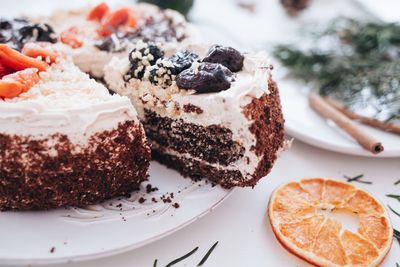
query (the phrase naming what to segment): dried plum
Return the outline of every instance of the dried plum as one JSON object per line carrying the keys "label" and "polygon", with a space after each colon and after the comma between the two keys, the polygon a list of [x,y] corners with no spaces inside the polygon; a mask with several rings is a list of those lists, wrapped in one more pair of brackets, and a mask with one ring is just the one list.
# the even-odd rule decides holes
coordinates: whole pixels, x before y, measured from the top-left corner
{"label": "dried plum", "polygon": [[94,45],[96,47],[100,50],[102,51],[113,52],[120,52],[126,49],[127,45],[127,40],[125,37],[121,36],[117,33],[112,33],[111,35],[107,37],[97,41]]}
{"label": "dried plum", "polygon": [[0,30],[6,30],[11,28],[12,26],[10,22],[11,21],[9,21],[5,19],[1,19],[0,17]]}
{"label": "dried plum", "polygon": [[171,69],[171,71],[173,75],[177,75],[184,70],[190,68],[193,63],[195,62],[199,62],[200,60],[199,56],[196,54],[192,52],[185,50],[184,51],[180,51],[171,56],[168,60],[172,62],[173,66]]}
{"label": "dried plum", "polygon": [[186,51],[180,51],[174,54],[170,57],[166,59],[159,59],[154,66],[149,67],[147,76],[149,81],[155,85],[159,85],[165,88],[171,85],[177,75],[184,70],[190,68],[193,62],[199,62],[199,57],[197,54],[184,50]]}
{"label": "dried plum", "polygon": [[0,19],[0,43],[5,43],[14,49],[21,50],[24,44],[28,42],[34,42],[38,41],[55,43],[57,40],[54,31],[50,25],[46,24],[40,24],[32,23],[26,20],[22,19],[14,19],[12,20]]}
{"label": "dried plum", "polygon": [[192,89],[199,93],[219,92],[225,90],[229,89],[233,80],[233,74],[229,69],[224,66],[220,64],[204,62],[183,71],[177,75],[176,80],[177,86],[181,89]]}
{"label": "dried plum", "polygon": [[46,24],[34,24],[28,23],[28,24],[20,28],[18,31],[20,35],[21,36],[20,41],[24,43],[31,41],[49,42],[54,43],[57,41],[54,31],[50,25]]}
{"label": "dried plum", "polygon": [[219,45],[213,45],[215,46],[211,47],[207,55],[203,60],[203,62],[205,62],[218,63],[223,65],[233,72],[237,72],[241,70],[242,70],[243,66],[244,57],[240,52],[235,49],[231,47],[227,47]]}

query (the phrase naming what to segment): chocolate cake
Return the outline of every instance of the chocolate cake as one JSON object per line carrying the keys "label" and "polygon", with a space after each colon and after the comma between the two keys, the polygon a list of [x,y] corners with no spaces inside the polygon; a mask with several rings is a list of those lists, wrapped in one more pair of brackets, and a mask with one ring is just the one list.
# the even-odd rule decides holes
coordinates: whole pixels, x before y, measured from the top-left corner
{"label": "chocolate cake", "polygon": [[[97,203],[116,196],[126,195],[139,188],[140,183],[147,179],[150,153],[143,129],[128,98],[110,94],[104,86],[96,82],[80,70],[66,57],[52,58],[49,48],[45,49],[47,57],[37,57],[45,59],[47,63],[24,55],[3,44],[0,47],[0,137],[0,210],[15,209],[25,210],[30,209],[45,209],[68,205],[79,206]],[[27,49],[25,45],[22,51],[26,52],[33,51]],[[41,51],[42,45],[35,52]],[[24,68],[31,64],[31,68]],[[14,91],[19,88],[23,90]]]}
{"label": "chocolate cake", "polygon": [[[64,206],[80,206],[97,203],[116,196],[128,195],[147,179],[150,156],[164,164],[195,180],[206,178],[213,183],[229,188],[235,186],[253,186],[270,171],[279,153],[285,145],[283,123],[278,89],[271,75],[272,67],[263,53],[243,54],[231,47],[199,45],[195,32],[179,13],[144,4],[112,8],[102,3],[90,9],[56,12],[54,16],[34,22],[18,19],[0,21],[0,64],[0,210],[17,209],[46,209]],[[90,76],[103,80],[109,88],[93,80]]]}
{"label": "chocolate cake", "polygon": [[110,89],[121,95],[129,96],[139,115],[152,148],[152,156],[160,162],[179,171],[184,175],[196,179],[204,178],[228,188],[235,186],[253,186],[271,170],[279,151],[284,147],[284,130],[278,89],[271,76],[272,67],[264,54],[242,54],[230,47],[214,46],[209,49],[201,46],[195,47],[191,51],[181,50],[172,53],[153,43],[138,42],[127,58],[114,58],[105,68],[105,80]]}
{"label": "chocolate cake", "polygon": [[134,44],[140,40],[156,42],[162,44],[166,50],[174,48],[177,46],[185,46],[187,43],[194,42],[198,35],[192,26],[188,24],[182,15],[175,11],[167,9],[162,10],[153,5],[143,3],[120,6],[109,6],[105,3],[101,3],[96,6],[83,8],[78,10],[59,10],[49,17],[36,19],[41,22],[46,22],[53,26],[57,34],[60,34],[60,41],[65,44],[66,53],[73,57],[74,62],[80,69],[96,78],[102,78],[104,74],[103,71],[104,66],[115,56],[122,58],[127,56],[132,49]]}

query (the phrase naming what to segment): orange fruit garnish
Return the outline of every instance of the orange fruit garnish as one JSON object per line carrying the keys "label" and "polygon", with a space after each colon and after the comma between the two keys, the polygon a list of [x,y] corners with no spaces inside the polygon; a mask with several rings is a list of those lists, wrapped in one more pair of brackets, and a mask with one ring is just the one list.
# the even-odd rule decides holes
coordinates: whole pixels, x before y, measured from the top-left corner
{"label": "orange fruit garnish", "polygon": [[11,98],[19,96],[22,93],[26,92],[33,86],[38,83],[40,79],[38,73],[38,69],[34,68],[27,68],[27,69],[3,76],[0,80],[0,98]]}
{"label": "orange fruit garnish", "polygon": [[45,61],[49,63],[53,63],[57,61],[58,54],[49,47],[48,48],[48,43],[42,43],[36,42],[38,43],[26,43],[23,48],[22,50],[22,54],[23,54],[30,57],[35,58],[41,57],[43,61]]}
{"label": "orange fruit garnish", "polygon": [[87,19],[90,20],[101,21],[104,16],[105,15],[106,15],[109,10],[109,6],[106,3],[102,2],[92,8],[87,15]]}
{"label": "orange fruit garnish", "polygon": [[78,28],[74,26],[71,27],[64,31],[60,34],[60,41],[65,44],[68,45],[73,48],[78,48],[82,47],[83,43],[83,41],[79,38],[78,33]]}
{"label": "orange fruit garnish", "polygon": [[27,68],[35,68],[39,70],[40,71],[45,71],[49,65],[44,62],[33,58],[32,58],[21,53],[15,50],[4,44],[0,44],[0,60],[1,64],[15,71],[23,70]]}
{"label": "orange fruit garnish", "polygon": [[11,69],[3,64],[3,62],[2,64],[0,60],[0,79],[4,76],[8,74],[12,73],[12,69]]}
{"label": "orange fruit garnish", "polygon": [[106,37],[112,34],[112,32],[117,30],[119,26],[125,26],[135,28],[137,25],[137,19],[138,19],[133,9],[126,7],[122,7],[118,9],[105,15],[101,22],[100,26],[97,30],[98,35],[102,37]]}
{"label": "orange fruit garnish", "polygon": [[[268,213],[273,232],[279,241],[287,250],[310,263],[317,266],[378,266],[389,252],[393,238],[393,230],[386,210],[383,205],[370,194],[347,183],[329,179],[317,178],[311,178],[287,183],[281,186],[274,191],[269,202]],[[358,216],[359,226],[356,232],[342,229],[342,224],[337,220],[331,218],[327,212],[336,210],[351,212]]]}

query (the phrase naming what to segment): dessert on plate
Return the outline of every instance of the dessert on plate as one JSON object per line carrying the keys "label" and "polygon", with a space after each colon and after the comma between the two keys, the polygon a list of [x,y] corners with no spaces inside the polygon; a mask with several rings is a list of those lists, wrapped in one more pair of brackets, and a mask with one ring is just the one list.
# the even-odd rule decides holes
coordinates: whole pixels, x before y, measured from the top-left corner
{"label": "dessert on plate", "polygon": [[184,175],[195,179],[206,178],[227,188],[235,186],[253,186],[271,170],[279,151],[285,146],[283,125],[284,121],[282,116],[278,88],[271,76],[272,67],[264,54],[242,54],[233,48],[216,45],[211,47],[193,46],[193,50],[164,51],[163,47],[151,42],[138,41],[127,58],[114,58],[105,68],[105,81],[109,88],[119,94],[130,97],[144,126],[147,137],[152,146],[152,154],[155,159],[179,171]]}
{"label": "dessert on plate", "polygon": [[142,127],[128,98],[117,95],[110,95],[107,89],[84,73],[67,58],[45,43],[27,43],[21,47],[22,53],[5,44],[0,44],[0,206],[0,210],[15,209],[45,209],[68,205],[79,206],[96,203],[115,196],[126,195],[138,188],[141,182],[147,179],[150,153]]}
{"label": "dessert on plate", "polygon": [[67,53],[73,58],[75,64],[83,71],[88,73],[94,77],[101,79],[103,76],[103,66],[110,61],[113,56],[124,57],[132,50],[132,46],[139,40],[150,41],[160,43],[167,49],[171,49],[177,46],[183,46],[197,36],[192,26],[186,22],[183,16],[177,12],[169,9],[162,10],[153,5],[141,3],[132,5],[111,7],[104,3],[101,3],[90,8],[84,8],[77,10],[62,10],[55,12],[52,16],[45,18],[40,18],[39,21],[45,21],[52,25],[59,36],[62,43],[66,44]]}
{"label": "dessert on plate", "polygon": [[[270,171],[279,153],[285,146],[283,124],[278,89],[271,76],[272,67],[263,53],[242,54],[233,48],[216,45],[211,47],[194,42],[191,26],[176,12],[144,4],[112,8],[102,3],[90,9],[58,12],[52,17],[35,22],[20,19],[0,20],[0,210],[13,209],[45,209],[68,205],[79,206],[98,203],[112,197],[129,194],[147,179],[150,155],[149,139],[153,158],[196,180],[205,178],[226,188],[237,186],[253,186]],[[104,80],[108,88],[92,79],[88,75]],[[110,94],[109,89],[116,93]]]}

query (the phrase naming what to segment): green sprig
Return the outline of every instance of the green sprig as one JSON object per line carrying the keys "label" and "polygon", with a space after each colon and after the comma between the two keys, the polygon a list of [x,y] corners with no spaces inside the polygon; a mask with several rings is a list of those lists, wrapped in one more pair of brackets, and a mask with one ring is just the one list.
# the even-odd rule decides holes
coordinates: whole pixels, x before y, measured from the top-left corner
{"label": "green sprig", "polygon": [[[362,23],[355,20],[342,18],[334,21],[326,30],[316,34],[309,34],[314,44],[310,49],[303,51],[288,45],[277,46],[274,50],[274,56],[290,69],[293,76],[298,79],[302,80],[318,90],[321,95],[330,96],[343,102],[354,110],[369,110],[368,115],[390,122],[396,121],[400,119],[400,69],[400,25],[391,23]],[[334,44],[332,49],[321,49],[318,42],[329,37],[330,42]]]}
{"label": "green sprig", "polygon": [[207,260],[215,248],[219,242],[217,240],[216,244],[215,242],[211,248],[210,248],[202,259],[197,266],[202,266]]}
{"label": "green sprig", "polygon": [[347,182],[351,183],[349,182],[357,182],[365,184],[372,184],[372,182],[371,181],[367,181],[361,180],[364,176],[364,174],[362,174],[352,177],[350,177],[346,175],[343,175],[343,176],[347,181]]}
{"label": "green sprig", "polygon": [[197,247],[195,248],[186,254],[172,261],[165,266],[168,267],[172,266],[181,261],[189,257],[197,251],[199,247]]}

